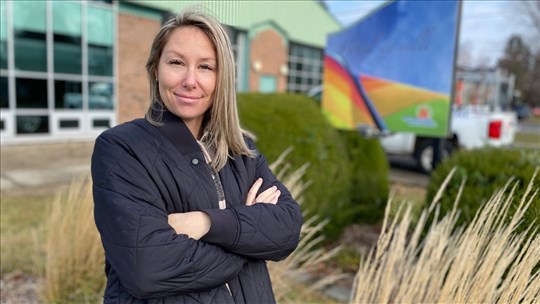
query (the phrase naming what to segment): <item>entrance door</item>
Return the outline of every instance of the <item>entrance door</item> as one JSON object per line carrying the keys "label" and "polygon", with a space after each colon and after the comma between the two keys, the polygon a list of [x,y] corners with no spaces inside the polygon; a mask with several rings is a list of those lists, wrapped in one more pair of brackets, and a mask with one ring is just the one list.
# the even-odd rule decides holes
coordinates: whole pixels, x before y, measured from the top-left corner
{"label": "entrance door", "polygon": [[259,91],[262,93],[267,93],[276,92],[277,90],[277,81],[275,76],[269,75],[261,75],[259,79]]}

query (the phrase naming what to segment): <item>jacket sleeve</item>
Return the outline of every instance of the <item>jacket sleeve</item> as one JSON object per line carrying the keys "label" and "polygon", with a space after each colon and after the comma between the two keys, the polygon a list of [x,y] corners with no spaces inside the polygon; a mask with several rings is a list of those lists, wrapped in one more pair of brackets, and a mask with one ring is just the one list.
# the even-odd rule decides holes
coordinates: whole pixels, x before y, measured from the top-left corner
{"label": "jacket sleeve", "polygon": [[256,177],[262,177],[264,181],[261,191],[273,185],[277,186],[281,193],[277,204],[259,203],[249,206],[241,204],[222,210],[217,209],[203,210],[211,219],[211,227],[209,231],[202,239],[207,242],[216,244],[229,251],[246,257],[277,261],[286,258],[298,245],[300,232],[303,221],[301,209],[288,190],[275,176],[268,167],[265,157],[259,153],[256,160]]}
{"label": "jacket sleeve", "polygon": [[140,298],[157,298],[211,289],[224,284],[237,276],[243,267],[245,259],[235,254],[225,251],[218,246],[189,238],[184,235],[177,235],[174,230],[168,223],[168,216],[159,194],[148,172],[149,166],[143,165],[141,160],[132,153],[131,147],[108,133],[97,138],[92,159],[92,169],[95,222],[101,236],[107,260],[118,275],[122,284],[131,295]]}

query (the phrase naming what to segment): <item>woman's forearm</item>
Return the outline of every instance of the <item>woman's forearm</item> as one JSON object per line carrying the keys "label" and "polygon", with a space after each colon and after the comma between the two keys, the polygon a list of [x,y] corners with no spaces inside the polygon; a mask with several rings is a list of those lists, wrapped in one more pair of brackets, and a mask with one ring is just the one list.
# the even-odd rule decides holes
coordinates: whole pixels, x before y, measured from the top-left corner
{"label": "woman's forearm", "polygon": [[173,213],[168,216],[168,222],[175,230],[177,234],[184,234],[196,240],[198,240],[204,236],[210,229],[211,223],[209,216],[203,212],[199,211],[191,211],[193,212],[179,213]]}

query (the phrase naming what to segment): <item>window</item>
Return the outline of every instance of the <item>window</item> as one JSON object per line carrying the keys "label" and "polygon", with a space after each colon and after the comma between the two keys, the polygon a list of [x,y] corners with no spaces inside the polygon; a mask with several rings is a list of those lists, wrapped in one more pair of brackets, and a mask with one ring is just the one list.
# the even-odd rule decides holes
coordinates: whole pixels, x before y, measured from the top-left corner
{"label": "window", "polygon": [[88,73],[91,75],[112,76],[113,58],[113,17],[111,9],[105,9],[89,6],[87,18],[88,20],[87,26],[88,36]]}
{"label": "window", "polygon": [[59,120],[59,128],[62,129],[75,129],[79,127],[79,121],[75,119],[63,119]]}
{"label": "window", "polygon": [[45,1],[12,1],[13,10],[13,14],[17,18],[13,18],[14,40],[15,68],[20,70],[39,71],[47,71],[46,29]]}
{"label": "window", "polygon": [[110,126],[110,120],[108,119],[94,119],[92,124],[94,128],[102,127],[109,128]]}
{"label": "window", "polygon": [[0,1],[0,69],[7,69],[8,52],[7,45],[7,31],[6,10],[6,6],[5,1]]}
{"label": "window", "polygon": [[89,85],[89,109],[113,109],[113,87],[112,83],[100,82],[90,82]]}
{"label": "window", "polygon": [[82,90],[82,86],[81,82],[73,81],[68,81],[57,80],[55,83],[55,109],[82,109],[83,99]]}
{"label": "window", "polygon": [[24,0],[8,1],[0,0],[0,108],[2,112],[2,139],[21,136],[31,141],[34,137],[43,137],[52,138],[56,135],[83,135],[89,133],[93,134],[115,123],[114,65],[116,3],[110,0],[92,1],[82,1],[68,0],[64,1]]}
{"label": "window", "polygon": [[9,102],[8,83],[8,78],[6,77],[0,77],[0,108],[8,108],[9,106]]}
{"label": "window", "polygon": [[44,79],[38,79],[16,78],[16,100],[17,108],[22,108],[47,109],[47,81]]}
{"label": "window", "polygon": [[48,116],[27,115],[25,116],[16,116],[16,123],[17,127],[16,130],[17,134],[21,134],[44,133],[48,133],[49,131]]}
{"label": "window", "polygon": [[59,1],[52,2],[53,12],[54,51],[54,73],[67,73],[80,74],[82,71],[82,55],[81,32],[81,5],[78,3]]}
{"label": "window", "polygon": [[289,50],[289,60],[288,65],[289,69],[287,89],[291,92],[307,93],[312,88],[321,84],[322,82],[323,53],[322,49],[291,43]]}
{"label": "window", "polygon": [[235,64],[235,75],[236,77],[235,82],[237,90],[243,90],[243,83],[245,75],[243,70],[245,63],[244,64],[245,56],[243,56],[244,51],[243,49],[244,45],[243,44],[246,38],[246,32],[237,29],[230,26],[226,26],[226,30],[231,43],[231,46],[233,53]]}

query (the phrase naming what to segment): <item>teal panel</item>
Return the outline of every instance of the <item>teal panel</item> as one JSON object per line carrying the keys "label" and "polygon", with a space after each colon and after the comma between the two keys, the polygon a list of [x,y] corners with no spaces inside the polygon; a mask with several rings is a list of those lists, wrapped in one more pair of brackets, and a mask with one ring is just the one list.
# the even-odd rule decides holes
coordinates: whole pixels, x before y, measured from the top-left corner
{"label": "teal panel", "polygon": [[53,17],[53,29],[54,33],[62,34],[72,36],[81,36],[81,7],[80,3],[67,2],[61,1],[52,1]]}
{"label": "teal panel", "polygon": [[[8,54],[7,53],[7,29],[6,12],[6,8],[5,1],[0,1],[0,68],[2,69],[6,69],[7,67]],[[2,94],[4,94],[3,91]],[[6,84],[7,86],[7,81]],[[2,101],[3,103],[3,98]]]}
{"label": "teal panel", "polygon": [[13,25],[15,29],[21,29],[29,31],[38,32],[46,32],[46,12],[45,8],[46,2],[44,1],[12,1],[13,13]]}
{"label": "teal panel", "polygon": [[6,41],[7,39],[7,31],[6,12],[6,6],[5,1],[0,1],[0,41]]}
{"label": "teal panel", "polygon": [[113,24],[113,14],[111,10],[106,8],[101,8],[89,6],[87,12],[88,40],[89,44],[94,44],[104,46],[113,46],[113,33],[114,29]]}

